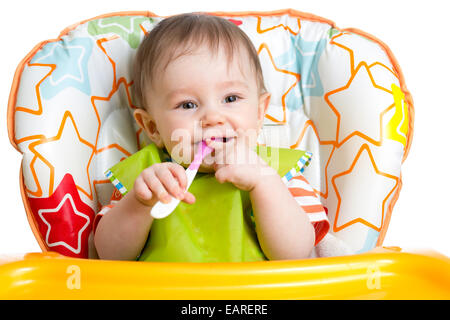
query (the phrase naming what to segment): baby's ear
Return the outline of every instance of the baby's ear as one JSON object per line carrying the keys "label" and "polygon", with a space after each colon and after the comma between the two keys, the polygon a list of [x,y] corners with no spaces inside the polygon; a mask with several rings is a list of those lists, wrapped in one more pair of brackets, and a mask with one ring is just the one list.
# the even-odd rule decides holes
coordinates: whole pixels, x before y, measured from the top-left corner
{"label": "baby's ear", "polygon": [[139,126],[143,129],[149,138],[159,147],[163,147],[163,142],[160,135],[159,131],[157,129],[155,121],[153,120],[151,116],[146,110],[142,109],[136,109],[134,112],[134,117]]}
{"label": "baby's ear", "polygon": [[264,92],[266,93],[261,94],[259,98],[258,111],[258,125],[260,129],[262,126],[265,114],[266,113],[270,102],[271,96],[272,95],[268,92]]}

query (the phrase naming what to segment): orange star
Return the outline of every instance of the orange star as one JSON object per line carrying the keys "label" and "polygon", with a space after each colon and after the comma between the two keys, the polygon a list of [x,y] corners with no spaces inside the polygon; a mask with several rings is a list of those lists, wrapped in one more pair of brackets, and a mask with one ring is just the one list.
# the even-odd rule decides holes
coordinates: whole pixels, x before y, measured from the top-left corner
{"label": "orange star", "polygon": [[261,34],[275,29],[278,28],[284,28],[284,29],[289,31],[291,34],[296,35],[300,32],[301,27],[301,23],[300,18],[297,18],[298,30],[299,31],[294,31],[288,26],[282,23],[272,27],[264,29],[261,29],[261,24],[262,18],[258,16],[257,19],[257,32]]}
{"label": "orange star", "polygon": [[286,114],[286,97],[289,92],[295,87],[300,80],[300,74],[292,72],[287,70],[281,69],[277,67],[274,61],[271,53],[266,43],[262,43],[257,51],[259,55],[263,49],[266,49],[268,54],[269,59],[274,69],[278,72],[289,75],[295,77],[295,81],[281,97],[282,107],[283,118],[281,120],[274,117],[266,113],[265,117],[270,120],[276,123],[282,124],[286,124],[287,123]]}
{"label": "orange star", "polygon": [[[341,146],[352,137],[356,135],[378,146],[382,144],[382,118],[387,111],[394,106],[392,92],[376,84],[366,63],[362,62],[357,68],[345,86],[329,92],[324,95],[324,99],[336,115],[338,119],[336,133],[337,147]],[[377,127],[370,125],[378,118],[379,119]]]}
{"label": "orange star", "polygon": [[[73,171],[76,173],[71,175],[75,178],[79,176],[78,172],[80,157],[77,156],[64,158],[67,153],[74,150],[72,137],[75,136],[80,144],[85,146],[91,150],[89,158],[83,166],[87,175],[89,191],[86,190],[77,185],[77,189],[85,194],[89,199],[93,199],[91,183],[90,182],[89,167],[96,150],[93,145],[81,137],[72,115],[70,111],[66,111],[61,122],[57,135],[50,138],[45,138],[29,144],[29,150],[38,158],[48,166],[50,170],[49,187],[49,195],[53,194],[55,181],[55,172],[58,171],[61,178],[69,171]],[[66,131],[65,128],[67,123],[67,119],[71,120],[73,131]],[[57,165],[57,171],[54,165],[56,162],[60,161],[64,163],[64,165]],[[29,164],[33,172],[34,172],[33,164]],[[66,164],[74,166],[72,167],[65,167]],[[46,157],[42,156],[46,153]],[[41,151],[36,150],[41,148]],[[51,161],[48,160],[49,157]]]}
{"label": "orange star", "polygon": [[[397,187],[399,183],[399,178],[395,176],[379,171],[369,147],[367,144],[363,144],[357,154],[349,169],[334,176],[331,180],[334,189],[338,200],[336,212],[333,227],[333,232],[337,232],[354,224],[359,222],[376,231],[380,232],[384,224],[386,202]],[[371,192],[373,185],[376,190],[382,188],[389,191],[383,200],[380,208],[379,198]],[[364,150],[371,162],[373,170],[369,170],[366,165],[367,161],[358,161]],[[345,178],[347,180],[341,184],[341,189],[345,187],[346,198],[342,198],[337,185],[336,180]],[[395,185],[389,190],[391,184]],[[371,208],[376,211],[371,212]],[[394,181],[386,180],[386,178]],[[381,220],[380,217],[380,210],[381,212]]]}
{"label": "orange star", "polygon": [[[376,49],[380,49],[381,54],[381,49],[378,43],[373,43],[367,40],[362,38],[358,35],[355,36],[355,33],[352,33],[352,29],[349,28],[350,32],[344,31],[332,37],[330,44],[336,45],[349,53],[349,56],[351,68],[351,74],[354,74],[356,69],[354,65],[360,65],[364,60],[367,64],[368,61],[366,61],[367,57],[361,58],[356,58],[357,54],[349,47],[342,43],[346,43],[344,38],[349,38],[354,39],[357,41],[365,41],[362,43],[357,43],[354,45],[356,48],[360,48],[364,45],[368,44],[375,46]],[[398,75],[390,68],[381,62],[377,61],[370,64],[369,69],[374,66],[379,65],[386,69],[391,73],[398,79]],[[335,40],[339,38],[344,41],[340,43]],[[371,51],[371,48],[366,48],[364,52]],[[385,57],[374,57],[374,59],[382,59]],[[352,45],[354,42],[352,39]]]}

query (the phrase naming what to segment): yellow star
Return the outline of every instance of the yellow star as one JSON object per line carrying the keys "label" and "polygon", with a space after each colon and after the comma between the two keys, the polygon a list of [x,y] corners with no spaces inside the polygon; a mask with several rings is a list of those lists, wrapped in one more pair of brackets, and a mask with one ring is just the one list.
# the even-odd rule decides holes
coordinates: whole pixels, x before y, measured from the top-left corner
{"label": "yellow star", "polygon": [[407,138],[409,126],[408,111],[408,106],[405,100],[404,94],[399,87],[392,83],[392,90],[394,98],[395,106],[395,112],[394,114],[386,126],[385,129],[384,138],[392,140],[397,141],[406,147]]}

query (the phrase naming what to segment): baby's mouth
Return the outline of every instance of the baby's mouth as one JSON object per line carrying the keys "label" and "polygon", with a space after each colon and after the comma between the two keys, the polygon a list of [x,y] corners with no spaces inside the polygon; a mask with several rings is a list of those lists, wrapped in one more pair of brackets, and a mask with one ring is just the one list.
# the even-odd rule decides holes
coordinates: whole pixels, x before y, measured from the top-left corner
{"label": "baby's mouth", "polygon": [[211,140],[219,142],[226,143],[232,140],[233,139],[235,138],[233,137],[212,137]]}

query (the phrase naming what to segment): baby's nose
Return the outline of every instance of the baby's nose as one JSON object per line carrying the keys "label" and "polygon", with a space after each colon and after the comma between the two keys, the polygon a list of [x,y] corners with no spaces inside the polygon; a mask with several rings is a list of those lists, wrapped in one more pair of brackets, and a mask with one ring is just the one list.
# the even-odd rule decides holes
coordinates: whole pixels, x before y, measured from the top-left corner
{"label": "baby's nose", "polygon": [[218,111],[211,108],[205,112],[201,119],[201,126],[204,127],[208,127],[213,126],[222,125],[225,123],[225,119],[223,115]]}

